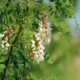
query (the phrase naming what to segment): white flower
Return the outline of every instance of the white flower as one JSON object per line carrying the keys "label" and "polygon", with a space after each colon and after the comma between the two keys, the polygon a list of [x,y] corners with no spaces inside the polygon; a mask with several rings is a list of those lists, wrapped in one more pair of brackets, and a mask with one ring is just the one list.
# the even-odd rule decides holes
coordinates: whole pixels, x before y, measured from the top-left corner
{"label": "white flower", "polygon": [[44,60],[44,57],[39,55],[37,61],[39,65],[39,62]]}
{"label": "white flower", "polygon": [[9,43],[6,43],[6,46],[9,47],[10,46]]}
{"label": "white flower", "polygon": [[36,47],[35,47],[31,50],[36,50]]}
{"label": "white flower", "polygon": [[49,37],[48,40],[49,44],[51,40]]}
{"label": "white flower", "polygon": [[40,36],[40,33],[36,33],[35,36],[36,37]]}
{"label": "white flower", "polygon": [[34,44],[35,44],[35,40],[30,41]]}
{"label": "white flower", "polygon": [[44,54],[43,50],[39,50],[40,53],[43,53],[39,55],[44,55]]}
{"label": "white flower", "polygon": [[2,32],[5,33],[7,33],[7,31]]}
{"label": "white flower", "polygon": [[39,36],[35,38],[37,39],[35,40],[40,40],[40,36]]}
{"label": "white flower", "polygon": [[43,28],[39,28],[39,29],[42,33],[43,29]]}
{"label": "white flower", "polygon": [[6,49],[7,50],[8,50],[7,46]]}
{"label": "white flower", "polygon": [[2,45],[1,43],[2,47],[3,49],[4,47],[3,43]]}
{"label": "white flower", "polygon": [[36,51],[33,51],[34,54],[38,54],[40,52]]}
{"label": "white flower", "polygon": [[41,40],[38,42],[39,46],[42,42],[42,40]]}
{"label": "white flower", "polygon": [[41,44],[40,46],[40,50],[41,48],[42,50],[46,48]]}
{"label": "white flower", "polygon": [[34,59],[36,60],[38,57],[37,53],[36,55],[35,53]]}
{"label": "white flower", "polygon": [[51,31],[53,29],[49,27],[50,28],[45,29],[48,31]]}
{"label": "white flower", "polygon": [[40,33],[37,33],[35,34],[36,40],[40,40]]}
{"label": "white flower", "polygon": [[39,64],[39,60],[37,60],[38,65]]}
{"label": "white flower", "polygon": [[4,34],[0,34],[0,35],[1,40],[3,36],[4,38]]}
{"label": "white flower", "polygon": [[31,47],[36,47],[35,44],[32,44]]}
{"label": "white flower", "polygon": [[[49,39],[53,36],[51,36],[51,32],[52,28],[51,27],[50,28],[51,24],[47,16],[47,15],[43,17],[45,19],[44,23],[45,22],[44,26],[43,27],[39,26],[39,30],[38,28],[40,35],[40,36],[43,41],[41,42],[45,45],[48,45],[49,44],[51,40]],[[40,21],[39,25],[43,25],[43,21],[42,24]]]}
{"label": "white flower", "polygon": [[2,44],[6,43],[4,42],[6,41],[2,40]]}
{"label": "white flower", "polygon": [[40,28],[41,27],[43,26],[42,21],[39,22],[39,23]]}
{"label": "white flower", "polygon": [[36,33],[34,32],[36,43],[37,41],[37,46],[35,46],[35,41],[33,40],[31,41],[32,43],[31,47],[33,47],[32,51],[33,49],[33,52],[35,61],[37,61],[39,65],[39,62],[44,60],[44,55],[45,55],[44,51],[45,47],[44,48],[43,43],[44,45],[48,45],[50,43],[51,39],[51,30],[52,30],[50,26],[51,26],[51,24],[49,20],[47,15],[46,14],[44,18],[43,16],[44,20],[45,21],[40,21],[39,24],[39,28],[38,29],[39,33]]}
{"label": "white flower", "polygon": [[50,26],[51,23],[48,23],[45,25]]}
{"label": "white flower", "polygon": [[12,34],[9,35],[12,36]]}
{"label": "white flower", "polygon": [[44,59],[44,57],[42,56],[40,56],[41,61],[45,60]]}

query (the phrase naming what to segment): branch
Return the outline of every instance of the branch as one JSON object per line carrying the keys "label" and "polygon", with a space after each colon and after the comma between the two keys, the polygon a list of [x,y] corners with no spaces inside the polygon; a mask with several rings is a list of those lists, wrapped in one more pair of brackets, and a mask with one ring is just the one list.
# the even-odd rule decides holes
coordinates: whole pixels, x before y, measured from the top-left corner
{"label": "branch", "polygon": [[[13,47],[11,45],[10,53],[8,57],[8,60],[6,62],[6,68],[4,69],[4,73],[2,79],[3,80],[4,80],[4,79],[6,72],[10,59],[10,55],[12,54]],[[17,35],[13,43],[13,46],[17,40],[19,35],[21,31],[21,27],[22,28],[20,25],[19,32],[18,31]]]}
{"label": "branch", "polygon": [[[10,56],[12,53],[13,47],[11,46],[10,52],[8,57],[8,61],[7,59],[5,66],[6,64],[6,68],[4,69],[4,73],[2,79],[0,80],[4,80],[4,79],[8,65],[10,60]],[[12,42],[13,46],[16,42],[20,33],[22,29],[22,26],[20,26],[19,30],[13,43]],[[27,15],[28,16],[29,7],[28,6],[26,10],[25,17]],[[33,1],[31,0],[28,2],[31,3]],[[23,21],[24,20],[20,21],[23,22]]]}

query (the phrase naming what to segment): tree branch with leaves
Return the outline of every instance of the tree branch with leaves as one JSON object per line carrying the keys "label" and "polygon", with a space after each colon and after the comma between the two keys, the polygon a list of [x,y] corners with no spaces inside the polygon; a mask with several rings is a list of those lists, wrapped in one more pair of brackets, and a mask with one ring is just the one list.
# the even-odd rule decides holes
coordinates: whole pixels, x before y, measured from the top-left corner
{"label": "tree branch with leaves", "polygon": [[[30,59],[33,62],[37,62],[39,65],[40,61],[42,61],[46,60],[46,63],[49,58],[49,55],[47,58],[47,53],[45,49],[45,47],[47,44],[48,46],[51,41],[52,33],[51,33],[53,30],[51,21],[49,20],[49,16],[53,17],[53,22],[54,24],[59,30],[58,34],[62,36],[67,33],[69,32],[69,27],[68,29],[66,22],[65,24],[64,20],[61,20],[61,16],[62,14],[65,18],[69,18],[73,15],[74,15],[75,11],[72,6],[73,6],[72,0],[67,4],[62,1],[54,0],[50,0],[50,2],[55,2],[55,6],[50,5],[42,9],[38,9],[43,5],[43,0],[17,0],[11,1],[13,0],[9,0],[7,1],[6,2],[5,7],[1,6],[0,11],[0,29],[1,27],[0,34],[0,68],[4,70],[1,73],[0,71],[1,77],[0,75],[1,80],[9,79],[8,70],[10,65],[13,65],[14,67],[19,69],[21,67],[19,66],[26,68],[30,70],[32,70],[30,63]],[[23,56],[24,52],[25,48],[26,49],[27,59],[26,56]],[[19,78],[18,76],[16,77],[15,75],[14,79]],[[42,12],[46,10],[48,11],[45,13]],[[0,4],[4,2],[1,0],[1,2]],[[12,6],[16,5],[15,6],[15,7]],[[11,80],[13,78],[12,76]],[[22,77],[21,80],[23,79]],[[25,79],[27,80],[26,77]],[[5,10],[6,8],[6,12]],[[63,5],[64,4],[66,5]],[[71,14],[72,12],[72,15]]]}

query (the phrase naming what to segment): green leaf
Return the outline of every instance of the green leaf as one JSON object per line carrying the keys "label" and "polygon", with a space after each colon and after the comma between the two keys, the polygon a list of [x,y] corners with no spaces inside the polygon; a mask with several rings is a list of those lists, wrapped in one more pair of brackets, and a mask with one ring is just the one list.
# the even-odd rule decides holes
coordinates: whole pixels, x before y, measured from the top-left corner
{"label": "green leaf", "polygon": [[24,64],[16,64],[19,66],[24,66]]}
{"label": "green leaf", "polygon": [[52,11],[53,9],[54,8],[50,8],[49,11]]}
{"label": "green leaf", "polygon": [[75,22],[77,22],[76,19]]}
{"label": "green leaf", "polygon": [[56,11],[53,11],[49,14],[51,15]]}
{"label": "green leaf", "polygon": [[71,30],[67,27],[63,29],[62,32],[65,33],[69,32]]}
{"label": "green leaf", "polygon": [[80,24],[76,23],[77,26],[80,26],[78,25]]}
{"label": "green leaf", "polygon": [[62,32],[58,32],[58,35],[62,35]]}
{"label": "green leaf", "polygon": [[0,62],[4,62],[6,59],[5,55],[4,57],[2,57],[0,58]]}
{"label": "green leaf", "polygon": [[26,62],[25,67],[31,69],[31,65],[30,67],[29,63]]}
{"label": "green leaf", "polygon": [[68,10],[73,13],[72,14],[73,16],[76,12],[76,10],[75,10],[71,8],[71,9]]}
{"label": "green leaf", "polygon": [[47,61],[50,57],[49,53],[44,52],[46,53],[44,56],[45,60]]}
{"label": "green leaf", "polygon": [[29,3],[26,5],[29,7],[31,7],[31,4]]}
{"label": "green leaf", "polygon": [[16,55],[14,56],[19,57],[19,53],[18,52],[14,52],[13,55]]}
{"label": "green leaf", "polygon": [[77,17],[73,16],[74,19]]}
{"label": "green leaf", "polygon": [[67,27],[67,24],[66,23],[62,23],[60,26],[61,29],[63,29]]}
{"label": "green leaf", "polygon": [[0,68],[5,68],[6,66],[4,64],[0,64]]}
{"label": "green leaf", "polygon": [[36,17],[38,20],[42,20],[41,19],[37,14]]}
{"label": "green leaf", "polygon": [[47,63],[52,64],[53,64],[53,60],[52,62],[50,57],[47,62]]}
{"label": "green leaf", "polygon": [[[54,24],[56,27],[60,26],[64,26],[64,20],[59,20],[54,23]],[[65,24],[66,24],[66,23],[65,22]]]}

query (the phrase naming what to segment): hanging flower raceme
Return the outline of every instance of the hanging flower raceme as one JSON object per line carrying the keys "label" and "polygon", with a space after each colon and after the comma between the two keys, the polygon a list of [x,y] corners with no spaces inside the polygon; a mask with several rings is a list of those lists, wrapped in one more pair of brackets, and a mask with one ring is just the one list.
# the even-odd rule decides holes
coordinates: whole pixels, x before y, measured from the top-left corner
{"label": "hanging flower raceme", "polygon": [[34,60],[38,62],[39,65],[39,62],[44,60],[44,53],[45,55],[44,51],[45,47],[42,45],[42,41],[40,37],[40,34],[39,33],[35,33],[34,31],[35,39],[34,39],[30,42],[32,43],[31,46],[32,49],[29,54],[31,59],[32,59],[32,62]]}
{"label": "hanging flower raceme", "polygon": [[52,28],[51,30],[51,24],[49,20],[47,15],[45,15],[41,20],[39,23],[39,29],[38,30],[40,34],[41,39],[42,37],[43,43],[42,41],[43,45],[48,45],[50,43],[51,39],[51,32]]}
{"label": "hanging flower raceme", "polygon": [[31,41],[32,45],[31,43],[31,48],[32,48],[29,54],[29,58],[33,60],[32,61],[34,60],[38,62],[39,64],[39,62],[44,60],[44,55],[45,55],[44,51],[45,47],[42,45],[48,45],[50,43],[51,39],[51,32],[52,28],[51,30],[51,24],[49,20],[47,15],[45,15],[41,20],[39,23],[39,27],[38,30],[39,32],[38,33],[34,32],[35,38]]}
{"label": "hanging flower raceme", "polygon": [[8,28],[10,29],[5,29],[7,30],[2,33],[4,34],[0,34],[0,41],[1,41],[0,45],[2,49],[1,48],[1,52],[2,52],[6,51],[5,55],[6,53],[7,55],[7,51],[5,50],[8,50],[8,48],[10,45],[8,42],[9,37],[13,35],[14,33],[14,31],[12,27]]}

